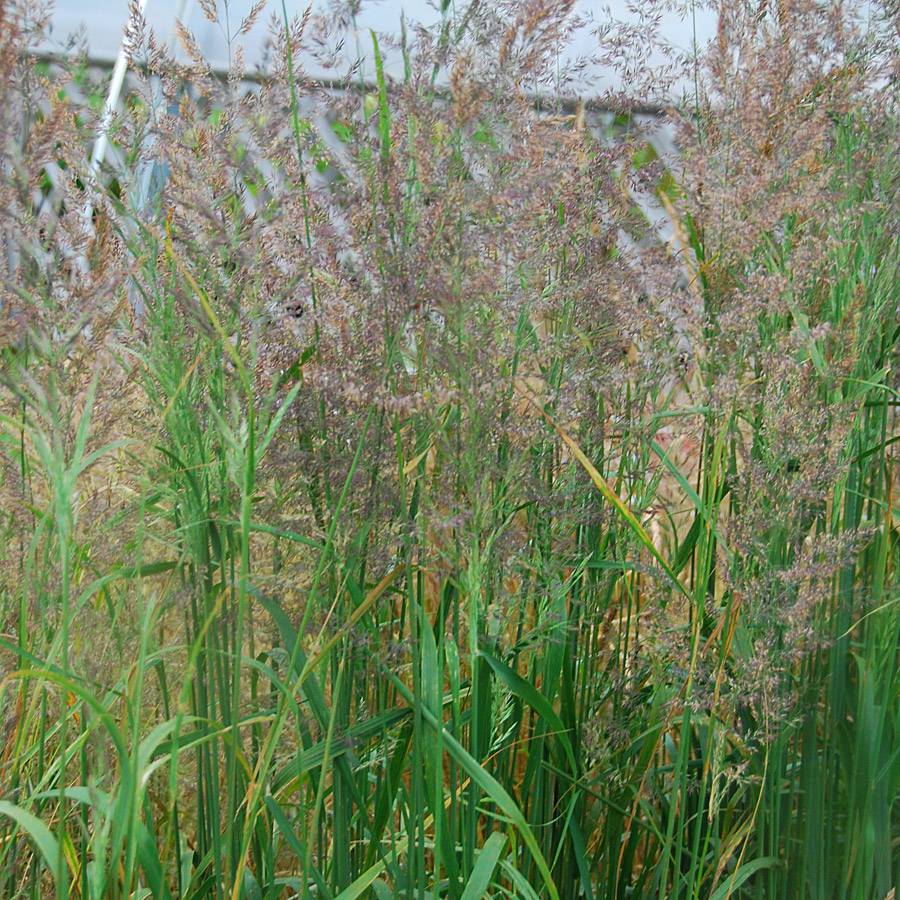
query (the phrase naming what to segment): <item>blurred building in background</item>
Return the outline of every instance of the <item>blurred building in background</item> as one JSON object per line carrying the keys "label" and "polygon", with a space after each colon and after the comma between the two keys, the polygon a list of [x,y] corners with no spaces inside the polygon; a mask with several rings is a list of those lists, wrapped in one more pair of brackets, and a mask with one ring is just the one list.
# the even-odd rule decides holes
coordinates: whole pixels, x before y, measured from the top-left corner
{"label": "blurred building in background", "polygon": [[[46,41],[40,51],[51,61],[87,51],[95,109],[105,111],[90,160],[95,174],[100,174],[105,163],[113,163],[118,151],[107,143],[107,130],[130,87],[123,40],[132,7],[127,0],[97,0],[89,5],[80,0],[56,0]],[[411,40],[418,26],[434,29],[448,19],[458,23],[466,13],[467,0],[450,0],[443,10],[426,0],[385,0],[360,4],[341,0],[314,0],[312,14],[342,15],[347,28],[345,41],[336,48],[332,67],[327,69],[311,57],[293,60],[310,81],[339,82],[352,70],[356,81],[372,83],[375,77],[372,30],[385,38],[379,42],[389,78],[402,79],[404,66],[398,40],[403,28]],[[249,82],[267,74],[267,46],[284,32],[282,0],[271,0],[248,32],[235,39],[241,24],[254,7],[251,0],[132,0],[139,7],[159,43],[166,43],[177,60],[188,60],[176,33],[178,22],[191,32],[214,72],[227,73],[236,45],[240,44]],[[580,75],[553,93],[569,97],[571,113],[578,101],[601,97],[605,91],[634,91],[635,84],[622,81],[666,65],[667,52],[646,49],[641,66],[615,59],[615,27],[635,28],[629,46],[635,46],[634,35],[650,25],[631,10],[629,0],[610,0],[611,6],[577,0],[573,13],[577,22],[570,44],[559,49],[559,73],[577,70]],[[656,32],[672,53],[695,58],[714,35],[716,15],[706,7],[687,0],[684,12],[661,14]],[[152,136],[148,136],[139,153],[131,198],[137,209],[149,208],[167,181],[168,169],[157,159]],[[638,127],[660,157],[670,162],[677,152],[672,129],[657,116],[666,106],[649,104],[629,117],[625,131]],[[303,109],[321,141],[333,148],[336,160],[341,158],[341,144],[333,131],[329,110],[321,105]],[[620,126],[600,103],[587,110],[587,126],[609,139]],[[636,203],[664,241],[671,237],[671,221],[661,208],[635,196]],[[672,86],[672,102],[676,104],[693,93],[690,79],[684,77]],[[284,0],[288,17],[305,15],[307,0]],[[41,208],[54,209],[54,191],[42,198]],[[52,162],[45,171],[52,184],[60,174]],[[248,215],[253,215],[258,198],[246,196]],[[218,12],[218,22],[210,22],[202,7]],[[78,84],[71,85],[75,93],[85,93]],[[662,6],[661,0],[650,0],[650,5]]]}
{"label": "blurred building in background", "polygon": [[[214,69],[225,71],[229,65],[228,29],[234,32],[253,6],[253,0],[217,0],[222,23],[210,23],[197,0],[145,0],[144,15],[160,40],[168,40],[176,54],[184,55],[175,36],[175,24],[178,20],[192,32]],[[348,41],[340,54],[346,70],[361,56],[364,70],[372,75],[370,28],[384,35],[400,35],[402,18],[411,34],[416,25],[435,26],[441,22],[441,11],[427,0],[381,0],[359,3],[313,0],[312,13],[344,8],[358,39],[355,46]],[[56,0],[52,21],[52,30],[46,51],[53,53],[67,52],[72,35],[80,33],[86,40],[92,60],[113,64],[119,51],[129,8],[128,0],[101,0],[87,5],[81,0]],[[617,75],[599,62],[590,62],[602,45],[597,32],[610,18],[637,26],[640,22],[628,0],[609,0],[608,4],[577,0],[573,14],[585,21],[574,35],[571,45],[560,50],[561,69],[578,58],[589,60],[584,74],[596,92],[616,85]],[[661,12],[660,34],[673,49],[684,53],[703,48],[715,32],[715,14],[706,6],[688,4],[683,12]],[[282,21],[281,0],[270,0],[253,29],[240,40],[248,70],[265,69],[264,49],[274,16],[277,23]],[[334,76],[336,71],[324,72],[311,58],[303,61],[307,75],[314,78]],[[303,15],[308,5],[307,0],[285,0],[288,16]],[[396,77],[402,74],[402,60],[398,54],[386,53],[388,72]],[[465,0],[452,1],[446,15],[458,17],[464,14]],[[662,56],[654,56],[650,63],[664,64]],[[351,8],[359,5],[357,15],[351,15]]]}

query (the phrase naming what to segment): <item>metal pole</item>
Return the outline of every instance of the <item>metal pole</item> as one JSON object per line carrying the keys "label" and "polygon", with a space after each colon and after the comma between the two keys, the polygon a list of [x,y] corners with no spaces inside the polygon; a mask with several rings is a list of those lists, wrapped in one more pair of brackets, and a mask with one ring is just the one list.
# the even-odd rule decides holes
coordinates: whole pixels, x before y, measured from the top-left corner
{"label": "metal pole", "polygon": [[[131,39],[127,30],[122,39],[110,82],[99,133],[94,145],[91,157],[90,168],[91,176],[96,177],[104,160],[108,145],[108,132],[118,105],[128,65],[128,59],[131,48]],[[89,201],[85,209],[85,219],[90,221],[93,211],[93,204]],[[139,0],[138,9],[142,16],[148,0]]]}

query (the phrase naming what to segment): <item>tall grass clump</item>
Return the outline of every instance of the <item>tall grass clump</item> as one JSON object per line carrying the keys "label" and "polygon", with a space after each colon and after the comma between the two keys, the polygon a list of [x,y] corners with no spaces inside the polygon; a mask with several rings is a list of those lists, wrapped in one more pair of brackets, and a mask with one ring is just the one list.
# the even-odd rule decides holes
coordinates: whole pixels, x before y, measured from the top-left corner
{"label": "tall grass clump", "polygon": [[[133,14],[129,27],[130,79],[118,114],[103,117],[104,79],[80,57],[50,63],[36,54],[50,20],[28,4],[0,3],[2,269],[0,583],[0,892],[9,897],[309,898],[837,898],[885,900],[898,884],[897,538],[894,493],[897,207],[890,8],[865,21],[852,8],[818,3],[721,4],[716,40],[691,61],[691,97],[671,106],[680,154],[669,158],[629,112],[663,89],[654,71],[598,105],[562,98],[561,53],[575,24],[569,3],[442,4],[441,25],[401,37],[355,33],[369,60],[324,88],[304,75],[304,59],[331,66],[356,25],[351,10],[272,16],[268,75],[249,80],[240,44],[263,10],[242,21],[212,0],[200,5],[228,38],[230,72],[215,76],[190,32],[181,28],[182,63]],[[602,28],[600,53],[631,71],[653,37],[648,18],[637,30]],[[397,56],[404,75],[391,79],[385,61]]]}

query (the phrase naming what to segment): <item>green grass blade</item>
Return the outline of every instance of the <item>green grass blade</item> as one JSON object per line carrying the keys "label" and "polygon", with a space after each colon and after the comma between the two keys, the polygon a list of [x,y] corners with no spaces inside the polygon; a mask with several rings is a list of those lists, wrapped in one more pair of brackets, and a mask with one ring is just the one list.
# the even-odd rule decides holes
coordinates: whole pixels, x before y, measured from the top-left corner
{"label": "green grass blade", "polygon": [[782,866],[783,861],[775,857],[763,857],[741,865],[726,882],[719,886],[711,896],[709,900],[729,900],[733,893],[750,877],[755,873],[763,869]]}
{"label": "green grass blade", "polygon": [[479,853],[478,858],[462,894],[460,900],[482,900],[490,885],[501,854],[507,845],[508,840],[507,835],[495,832],[490,835]]}

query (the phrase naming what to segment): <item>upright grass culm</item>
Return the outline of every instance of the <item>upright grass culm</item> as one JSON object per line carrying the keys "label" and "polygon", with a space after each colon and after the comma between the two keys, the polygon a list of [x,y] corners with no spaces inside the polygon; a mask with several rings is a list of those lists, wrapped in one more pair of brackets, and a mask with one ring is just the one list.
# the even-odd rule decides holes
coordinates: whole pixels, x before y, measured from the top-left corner
{"label": "upright grass culm", "polygon": [[[237,44],[262,8],[236,27],[232,8],[201,4],[229,35],[230,73],[218,81],[188,30],[180,65],[136,21],[126,103],[110,124],[80,98],[105,93],[91,67],[37,56],[48,21],[25,3],[0,3],[2,314],[0,349],[0,710],[0,892],[12,898],[447,898],[886,900],[900,880],[897,523],[894,498],[897,192],[890,156],[897,145],[890,6],[863,25],[856,9],[806,0],[753,7],[723,2],[713,44],[688,62],[692,95],[683,105],[664,92],[673,70],[648,71],[648,52],[662,40],[650,24],[601,26],[598,56],[632,74],[625,89],[569,108],[560,54],[575,25],[570,2],[442,6],[439,28],[403,38],[403,78],[391,79],[387,35],[357,35],[372,60],[326,90],[303,75],[304,58],[327,64],[355,21],[339,8],[275,22],[268,75],[251,88]],[[665,159],[631,113],[659,102],[672,109],[680,156]],[[108,131],[110,154],[92,170],[89,153],[100,128]],[[670,242],[659,239],[654,216],[666,218]]]}

